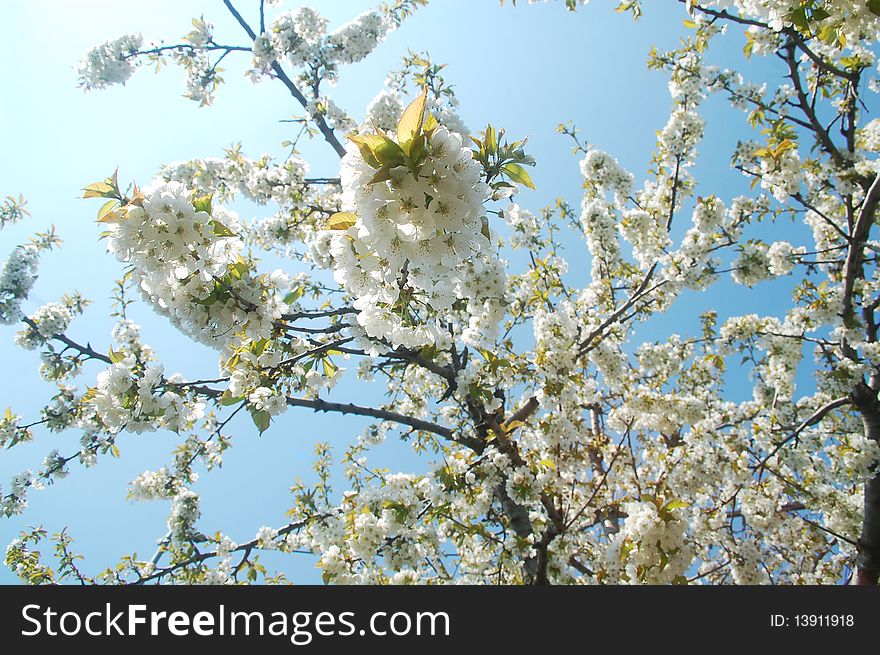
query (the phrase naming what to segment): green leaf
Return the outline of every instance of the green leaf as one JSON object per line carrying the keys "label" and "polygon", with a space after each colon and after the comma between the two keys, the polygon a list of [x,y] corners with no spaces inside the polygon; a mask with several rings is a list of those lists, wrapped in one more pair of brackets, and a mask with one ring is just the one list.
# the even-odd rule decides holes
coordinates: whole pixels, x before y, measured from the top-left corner
{"label": "green leaf", "polygon": [[367,164],[374,168],[380,168],[381,164],[375,155],[373,150],[375,146],[382,141],[383,137],[376,135],[371,135],[366,135],[348,136],[349,140],[356,144],[363,158]]}
{"label": "green leaf", "polygon": [[264,338],[259,340],[252,343],[250,347],[251,352],[258,357],[263,354],[267,345],[269,344],[269,340]]}
{"label": "green leaf", "polygon": [[800,7],[790,13],[788,18],[792,23],[794,25],[803,31],[809,31],[809,22],[807,16],[805,7]]}
{"label": "green leaf", "polygon": [[232,396],[228,389],[220,396],[220,404],[223,406],[228,406],[236,404],[244,400],[244,396]]}
{"label": "green leaf", "polygon": [[376,173],[366,184],[371,185],[380,182],[386,181],[391,179],[390,172],[390,167],[386,165],[381,167]]}
{"label": "green leaf", "polygon": [[[249,269],[247,263],[240,258],[234,264],[228,265],[227,269],[228,271],[228,276],[235,280],[242,280],[247,274]],[[225,293],[227,289],[221,284],[217,283],[216,291]],[[229,280],[224,280],[228,286]]]}
{"label": "green leaf", "polygon": [[376,135],[368,134],[348,137],[351,141],[357,145],[366,163],[375,168],[386,166],[390,167],[403,165],[405,161],[405,155],[400,146],[386,135]]}
{"label": "green leaf", "polygon": [[373,151],[380,164],[384,167],[393,167],[403,165],[405,161],[405,154],[400,145],[387,137],[383,137],[383,141],[374,147]]}
{"label": "green leaf", "polygon": [[284,297],[283,302],[288,305],[292,304],[304,295],[305,291],[304,287],[301,286],[287,293]]}
{"label": "green leaf", "polygon": [[[835,45],[838,40],[837,28],[832,25],[824,25],[819,28],[818,33],[819,40],[828,45]],[[876,1],[880,4],[880,0]]]}
{"label": "green leaf", "polygon": [[409,152],[409,162],[410,168],[415,176],[418,176],[418,168],[427,155],[427,137],[424,133],[417,136],[410,145]]}
{"label": "green leaf", "polygon": [[490,123],[487,127],[484,134],[484,141],[486,152],[490,155],[496,154],[497,150],[497,143],[496,132]]}
{"label": "green leaf", "polygon": [[213,235],[221,237],[233,237],[237,235],[234,232],[222,223],[216,220],[211,220],[210,223],[213,228]]}
{"label": "green leaf", "polygon": [[413,140],[420,132],[424,124],[426,111],[427,99],[427,87],[424,87],[420,96],[410,103],[401,116],[397,126],[397,133],[398,141],[401,145],[406,153],[409,154],[409,147]]}
{"label": "green leaf", "polygon": [[422,130],[424,134],[429,134],[440,125],[436,117],[432,114],[428,113],[425,120]]}
{"label": "green leaf", "polygon": [[880,0],[867,0],[867,7],[871,13],[876,14],[874,15],[880,16]]}
{"label": "green leaf", "polygon": [[83,198],[105,197],[106,198],[114,197],[114,188],[106,182],[99,182],[87,185],[84,189]]}
{"label": "green leaf", "polygon": [[98,221],[100,222],[102,217],[112,210],[116,206],[118,205],[118,200],[112,199],[104,203],[99,210],[98,215]]}
{"label": "green leaf", "polygon": [[536,188],[529,175],[523,167],[514,163],[509,163],[502,167],[502,171],[513,181],[534,190]]}
{"label": "green leaf", "polygon": [[357,215],[351,212],[338,212],[329,217],[325,225],[325,229],[332,230],[346,230],[355,225],[357,221]]}
{"label": "green leaf", "polygon": [[119,222],[122,216],[120,212],[114,210],[119,205],[119,201],[115,199],[111,199],[104,203],[97,213],[97,222],[102,223],[108,223]]}
{"label": "green leaf", "polygon": [[210,215],[212,212],[212,198],[213,194],[209,194],[196,197],[193,201],[193,206],[197,212],[202,211],[207,213]]}
{"label": "green leaf", "polygon": [[121,362],[126,356],[125,352],[121,351],[114,351],[112,347],[110,347],[108,355],[111,363],[115,364]]}
{"label": "green leaf", "polygon": [[522,421],[518,420],[515,420],[510,422],[503,424],[502,428],[504,429],[505,433],[509,434],[526,424]]}
{"label": "green leaf", "polygon": [[258,429],[261,434],[267,430],[271,421],[271,417],[269,413],[263,410],[251,410],[251,416],[254,424]]}

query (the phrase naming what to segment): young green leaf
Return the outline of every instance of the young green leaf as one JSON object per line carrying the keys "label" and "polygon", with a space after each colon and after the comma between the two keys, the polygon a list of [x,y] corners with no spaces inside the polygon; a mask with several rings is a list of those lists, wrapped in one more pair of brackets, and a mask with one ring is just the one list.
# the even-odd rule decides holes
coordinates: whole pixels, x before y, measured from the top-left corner
{"label": "young green leaf", "polygon": [[112,347],[109,350],[108,355],[111,363],[115,364],[121,362],[125,358],[126,354],[122,351],[114,351]]}
{"label": "young green leaf", "polygon": [[486,152],[490,155],[496,154],[498,145],[497,141],[496,132],[491,124],[485,129],[484,140]]}
{"label": "young green leaf", "polygon": [[228,406],[236,404],[244,400],[244,397],[240,396],[232,396],[228,389],[220,396],[220,404],[223,406]]}
{"label": "young green leaf", "polygon": [[284,297],[283,302],[288,305],[292,304],[298,300],[303,296],[305,292],[305,288],[303,286],[299,286],[287,293]]}
{"label": "young green leaf", "polygon": [[529,175],[523,167],[514,163],[508,163],[502,167],[502,171],[513,181],[534,190],[536,188]]}
{"label": "young green leaf", "polygon": [[357,217],[354,213],[348,212],[337,212],[330,217],[325,225],[325,229],[332,230],[346,230],[356,224]]}
{"label": "young green leaf", "polygon": [[409,146],[413,140],[420,132],[425,121],[425,117],[427,101],[427,87],[425,87],[419,97],[414,100],[406,109],[403,113],[398,123],[397,130],[398,141],[404,149],[404,150],[409,155]]}
{"label": "young green leaf", "polygon": [[374,168],[380,168],[381,164],[375,154],[374,149],[383,142],[384,138],[380,135],[367,134],[363,135],[354,135],[347,138],[356,144],[363,158],[367,164]]}
{"label": "young green leaf", "polygon": [[212,198],[213,194],[207,194],[195,198],[193,201],[193,207],[197,212],[202,211],[207,213],[210,215],[212,212]]}
{"label": "young green leaf", "polygon": [[405,154],[401,146],[387,136],[382,138],[382,142],[377,145],[373,150],[376,157],[383,167],[393,167],[405,164]]}
{"label": "young green leaf", "polygon": [[251,409],[251,414],[254,425],[256,426],[261,434],[267,430],[271,421],[271,417],[269,413],[263,410],[255,410]]}
{"label": "young green leaf", "polygon": [[111,198],[115,197],[114,192],[114,188],[106,182],[99,182],[87,185],[84,189],[83,198],[94,198],[96,197]]}
{"label": "young green leaf", "polygon": [[369,185],[385,181],[391,179],[390,172],[390,167],[386,165],[381,167],[371,179],[366,183]]}
{"label": "young green leaf", "polygon": [[97,222],[102,223],[112,223],[119,222],[122,217],[121,211],[117,210],[118,204],[118,200],[112,199],[105,202],[99,210],[97,217]]}
{"label": "young green leaf", "polygon": [[211,220],[210,223],[213,229],[213,235],[221,237],[233,237],[237,235],[234,232],[222,223],[216,220]]}
{"label": "young green leaf", "polygon": [[436,117],[432,113],[428,113],[425,119],[424,124],[422,128],[422,132],[429,135],[433,130],[437,128],[440,124]]}

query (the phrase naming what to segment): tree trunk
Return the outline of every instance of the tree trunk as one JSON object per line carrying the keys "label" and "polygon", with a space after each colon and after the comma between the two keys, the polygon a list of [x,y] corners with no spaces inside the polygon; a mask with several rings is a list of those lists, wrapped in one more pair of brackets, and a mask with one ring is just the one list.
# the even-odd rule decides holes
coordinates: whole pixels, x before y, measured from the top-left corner
{"label": "tree trunk", "polygon": [[[853,584],[860,585],[877,585],[880,574],[880,471],[876,467],[872,476],[866,482],[864,496],[864,510],[861,534],[858,541],[858,554]],[[852,393],[852,399],[861,414],[866,436],[880,445],[880,402],[877,397],[877,391],[861,382]]]}

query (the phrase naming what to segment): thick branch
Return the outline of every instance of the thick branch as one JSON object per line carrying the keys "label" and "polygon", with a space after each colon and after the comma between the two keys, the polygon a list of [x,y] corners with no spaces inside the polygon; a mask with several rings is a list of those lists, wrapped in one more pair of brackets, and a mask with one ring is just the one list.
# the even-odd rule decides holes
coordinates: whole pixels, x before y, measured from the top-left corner
{"label": "thick branch", "polygon": [[463,436],[459,436],[450,428],[417,418],[383,409],[359,406],[351,403],[337,403],[316,399],[288,397],[287,404],[291,406],[308,407],[317,412],[335,412],[345,414],[360,415],[409,426],[421,431],[432,433],[451,441],[472,447],[479,442]]}
{"label": "thick branch", "polygon": [[[857,585],[876,585],[880,576],[880,471],[875,469],[873,476],[866,481],[864,495],[864,505],[862,527],[858,543],[858,554],[856,562],[856,570],[853,582]],[[876,443],[880,444],[880,401],[877,397],[877,392],[864,383],[860,383],[851,394],[852,401],[861,413],[865,435]]]}
{"label": "thick branch", "polygon": [[294,321],[302,318],[309,319],[313,319],[325,317],[329,317],[346,314],[357,313],[357,309],[346,307],[328,310],[302,311],[292,313],[282,314],[281,318],[285,321]]}
{"label": "thick branch", "polygon": [[505,421],[505,425],[511,425],[516,422],[524,421],[534,413],[539,408],[539,402],[536,397],[533,396],[528,399],[525,404]]}
{"label": "thick branch", "polygon": [[861,267],[863,255],[862,251],[869,236],[878,202],[880,198],[880,174],[878,174],[871,185],[862,204],[855,224],[853,228],[844,269],[842,308],[842,315],[845,325],[853,319],[853,296],[856,279]]}
{"label": "thick branch", "polygon": [[820,146],[832,159],[838,167],[845,168],[847,163],[845,158],[831,138],[829,132],[821,123],[808,98],[801,79],[798,62],[795,56],[795,44],[792,40],[784,47],[784,53],[781,57],[789,69],[789,75],[796,93],[799,107],[809,122]]}
{"label": "thick branch", "polygon": [[840,69],[818,55],[808,46],[807,42],[795,28],[790,27],[783,30],[810,59],[822,70],[833,75],[846,79],[852,82],[856,81],[859,77],[857,73],[852,72]]}

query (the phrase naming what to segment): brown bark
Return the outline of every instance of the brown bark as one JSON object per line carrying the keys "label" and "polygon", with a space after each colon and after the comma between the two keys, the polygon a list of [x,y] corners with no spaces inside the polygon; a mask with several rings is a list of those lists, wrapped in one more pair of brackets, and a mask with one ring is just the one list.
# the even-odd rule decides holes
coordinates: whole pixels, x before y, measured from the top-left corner
{"label": "brown bark", "polygon": [[[864,495],[864,510],[861,534],[858,541],[858,554],[853,584],[860,585],[877,585],[880,574],[880,470],[875,468],[872,477],[866,481]],[[877,396],[877,391],[861,382],[852,393],[853,402],[860,412],[866,436],[880,445],[880,401]]]}

